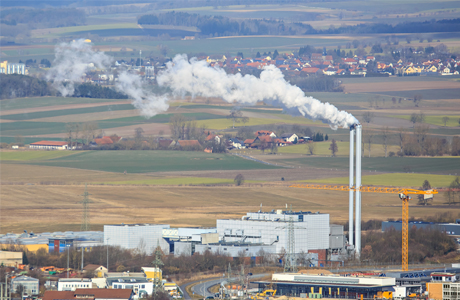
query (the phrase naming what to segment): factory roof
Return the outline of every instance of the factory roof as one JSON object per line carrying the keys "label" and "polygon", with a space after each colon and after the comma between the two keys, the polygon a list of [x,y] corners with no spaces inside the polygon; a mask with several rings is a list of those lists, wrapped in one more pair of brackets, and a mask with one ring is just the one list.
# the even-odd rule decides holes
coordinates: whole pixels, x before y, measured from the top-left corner
{"label": "factory roof", "polygon": [[56,146],[63,146],[68,145],[68,142],[54,141],[40,141],[38,142],[30,143],[30,145],[39,145]]}
{"label": "factory roof", "polygon": [[283,281],[256,281],[250,283],[261,284],[276,284],[297,285],[319,286],[325,287],[323,286],[332,287],[354,288],[372,288],[391,287],[395,285],[395,284],[380,285],[366,284],[353,284],[326,282],[321,283],[319,282],[303,282]]}
{"label": "factory roof", "polygon": [[107,282],[110,286],[113,283],[143,283],[148,282],[148,279],[144,277],[126,277],[122,276],[120,277],[109,277],[107,278]]}
{"label": "factory roof", "polygon": [[170,226],[167,224],[150,224],[146,223],[128,224],[120,223],[122,224],[117,224],[103,225],[106,226],[116,226],[131,227],[148,226]]}

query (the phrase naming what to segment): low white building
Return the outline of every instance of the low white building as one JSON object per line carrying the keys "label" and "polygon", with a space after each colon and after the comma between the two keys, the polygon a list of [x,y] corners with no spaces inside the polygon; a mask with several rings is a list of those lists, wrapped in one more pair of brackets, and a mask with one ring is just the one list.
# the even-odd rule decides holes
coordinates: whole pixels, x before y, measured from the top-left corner
{"label": "low white building", "polygon": [[82,278],[60,278],[58,282],[58,291],[74,291],[77,289],[86,289],[93,288],[93,284],[91,280],[92,279]]}
{"label": "low white building", "polygon": [[15,292],[19,289],[17,288],[22,285],[24,288],[24,295],[26,294],[30,296],[31,295],[38,295],[39,293],[39,280],[35,278],[23,275],[13,278],[11,282],[12,286],[12,291]]}
{"label": "low white building", "polygon": [[132,289],[135,295],[134,298],[146,298],[147,295],[150,296],[153,294],[154,286],[154,282],[149,280],[144,277],[108,277],[107,280],[107,285],[109,289]]}
{"label": "low white building", "polygon": [[67,150],[68,148],[68,142],[52,141],[38,141],[40,142],[31,143],[29,146],[30,149],[47,150]]}

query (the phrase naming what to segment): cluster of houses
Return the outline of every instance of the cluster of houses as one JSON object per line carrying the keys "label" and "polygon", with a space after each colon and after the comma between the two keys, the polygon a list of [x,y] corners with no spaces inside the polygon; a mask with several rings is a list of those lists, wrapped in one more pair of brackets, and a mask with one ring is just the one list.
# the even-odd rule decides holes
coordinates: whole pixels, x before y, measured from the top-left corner
{"label": "cluster of houses", "polygon": [[400,59],[397,63],[388,63],[376,61],[375,56],[358,56],[334,59],[332,55],[328,55],[325,53],[313,53],[309,56],[302,56],[298,57],[293,54],[287,55],[273,59],[269,56],[261,58],[245,58],[237,57],[228,59],[224,56],[220,57],[207,57],[206,60],[211,66],[216,66],[223,67],[240,71],[247,68],[261,69],[268,65],[274,65],[282,71],[295,75],[302,75],[306,76],[322,74],[325,75],[346,75],[367,76],[369,62],[376,63],[373,72],[380,73],[385,73],[405,76],[410,75],[458,75],[460,67],[460,59],[449,58],[446,62],[439,59],[426,60],[420,63],[407,62]]}
{"label": "cluster of houses", "polygon": [[[279,147],[303,143],[311,141],[311,137],[305,136],[299,136],[294,133],[285,133],[279,136],[276,135],[275,132],[267,130],[259,130],[254,133],[255,137],[248,139],[244,139],[237,137],[233,137],[223,141],[223,136],[210,133],[206,137],[203,144],[196,140],[175,140],[168,138],[159,137],[157,140],[158,147],[161,149],[174,149],[201,150],[205,147],[204,151],[210,153],[215,152],[212,145],[219,145],[223,144],[226,150],[239,149],[268,149],[275,145]],[[48,141],[44,140],[28,144],[30,149],[41,150],[71,150],[80,149],[81,145],[76,143],[69,147],[69,142],[63,141]],[[122,137],[114,135],[95,138],[88,147],[93,148],[104,146],[110,146],[122,140]],[[142,142],[147,144],[147,141]]]}
{"label": "cluster of houses", "polygon": [[[115,299],[134,300],[151,297],[158,287],[170,294],[171,298],[182,298],[182,292],[175,282],[168,282],[162,278],[162,274],[161,269],[154,267],[143,267],[141,272],[109,272],[105,266],[90,264],[84,267],[80,274],[70,269],[66,269],[62,272],[56,272],[57,268],[50,266],[40,268],[40,273],[48,278],[43,287],[47,290],[44,293],[43,300],[62,300],[83,298],[86,299]],[[18,293],[22,294],[23,299],[35,297],[41,293],[39,279],[25,275],[27,271],[22,272],[16,275],[17,271],[12,268],[8,268],[8,283],[12,293]]]}
{"label": "cluster of houses", "polygon": [[265,149],[270,148],[274,145],[279,147],[291,145],[301,143],[307,142],[311,140],[311,138],[306,136],[304,137],[300,137],[294,133],[284,133],[278,137],[273,131],[264,130],[260,130],[255,132],[255,138],[242,140],[237,137],[228,139],[227,144],[227,149],[231,150],[234,149]]}

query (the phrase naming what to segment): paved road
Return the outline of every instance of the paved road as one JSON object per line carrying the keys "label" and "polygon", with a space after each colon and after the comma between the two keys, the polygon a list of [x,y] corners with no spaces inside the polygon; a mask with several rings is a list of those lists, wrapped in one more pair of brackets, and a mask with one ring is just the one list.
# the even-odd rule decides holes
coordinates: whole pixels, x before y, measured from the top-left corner
{"label": "paved road", "polygon": [[[219,284],[224,281],[227,281],[227,278],[218,278],[220,279],[215,279],[213,280],[200,282],[200,283],[192,287],[192,291],[196,294],[202,295],[204,298],[209,296],[213,296],[214,294],[209,291],[210,288],[215,285]],[[269,275],[268,273],[263,273],[265,274],[256,274],[250,277],[249,281],[262,277]]]}

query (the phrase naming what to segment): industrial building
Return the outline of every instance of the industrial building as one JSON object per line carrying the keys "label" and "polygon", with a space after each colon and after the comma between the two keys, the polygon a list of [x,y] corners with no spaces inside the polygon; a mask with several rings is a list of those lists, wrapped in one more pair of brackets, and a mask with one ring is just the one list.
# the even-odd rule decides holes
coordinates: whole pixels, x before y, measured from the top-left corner
{"label": "industrial building", "polygon": [[24,231],[24,233],[19,234],[7,233],[9,234],[0,235],[0,244],[3,248],[7,248],[10,245],[19,245],[29,251],[35,252],[40,249],[44,249],[48,252],[61,252],[65,251],[65,245],[79,249],[82,248],[89,250],[93,247],[103,245],[103,233],[100,231],[80,231],[52,232],[36,233]]}
{"label": "industrial building", "polygon": [[[415,227],[418,229],[429,229],[438,230],[447,234],[454,237],[460,237],[460,219],[455,223],[436,223],[432,222],[414,221],[409,221],[409,228]],[[382,231],[386,231],[392,228],[396,230],[400,231],[402,227],[402,221],[382,221]]]}
{"label": "industrial building", "polygon": [[[219,235],[219,239],[224,242],[260,244],[275,246],[275,253],[280,253],[288,249],[288,234],[290,221],[293,223],[293,227],[295,242],[294,254],[306,253],[312,250],[325,250],[329,249],[330,241],[330,235],[329,214],[305,212],[296,212],[277,210],[273,210],[270,212],[264,212],[248,213],[239,220],[217,220],[217,231]],[[344,244],[335,247],[344,248]]]}
{"label": "industrial building", "polygon": [[274,273],[271,281],[265,281],[253,282],[259,284],[259,289],[262,290],[269,286],[278,291],[275,295],[282,295],[294,297],[308,298],[340,298],[357,299],[361,297],[369,299],[384,291],[392,291],[395,284],[395,279],[388,277],[364,276],[321,275],[309,275],[298,273]]}
{"label": "industrial building", "polygon": [[145,253],[152,253],[158,245],[166,255],[170,253],[170,245],[163,237],[163,229],[169,229],[171,225],[161,224],[119,224],[117,225],[104,225],[104,236],[103,238],[105,245],[115,246],[119,246],[126,249],[137,249]]}
{"label": "industrial building", "polygon": [[0,249],[0,265],[5,266],[16,266],[23,263],[23,252],[15,251],[1,251]]}

